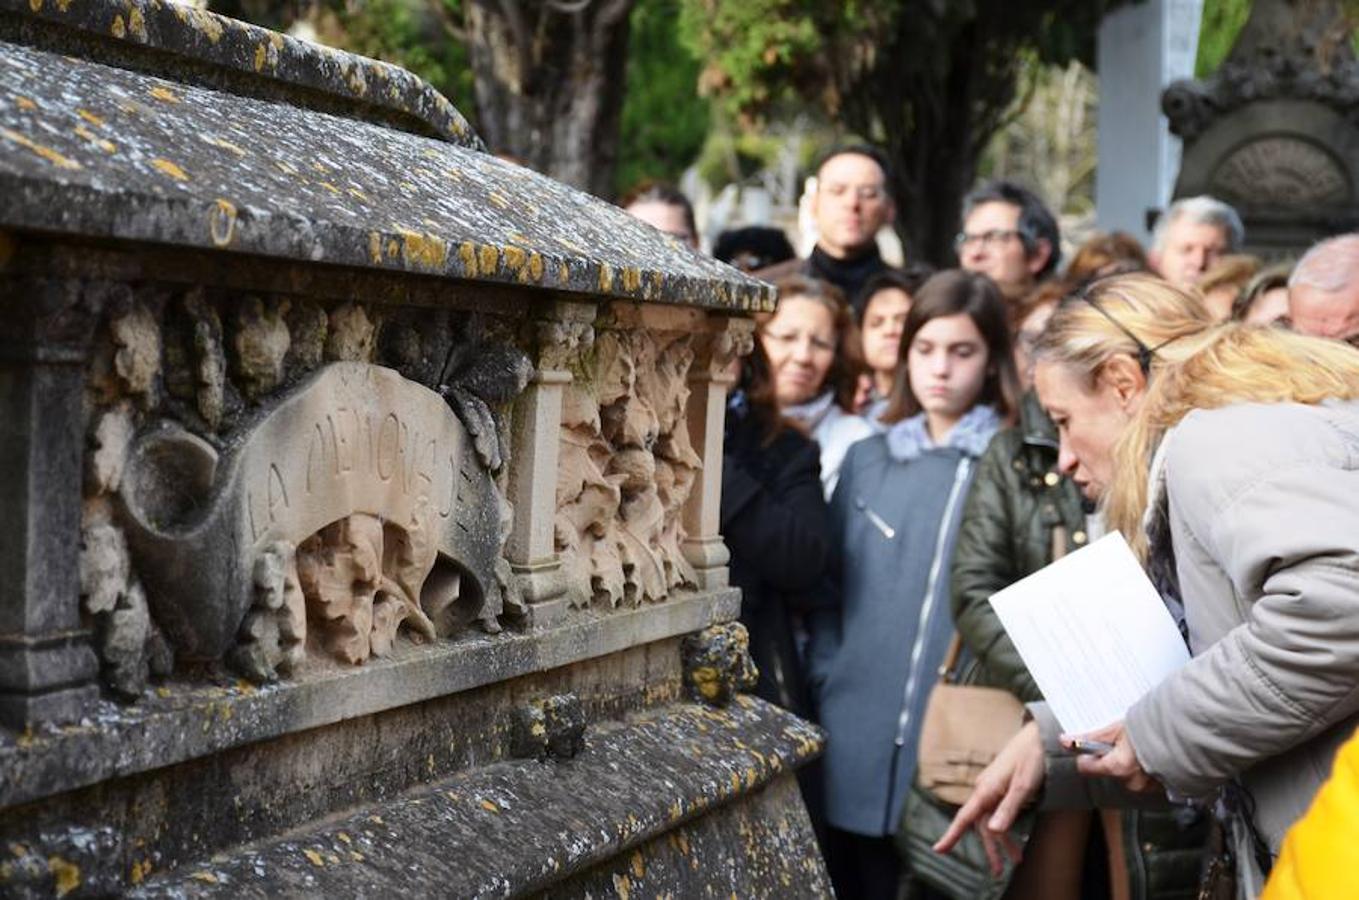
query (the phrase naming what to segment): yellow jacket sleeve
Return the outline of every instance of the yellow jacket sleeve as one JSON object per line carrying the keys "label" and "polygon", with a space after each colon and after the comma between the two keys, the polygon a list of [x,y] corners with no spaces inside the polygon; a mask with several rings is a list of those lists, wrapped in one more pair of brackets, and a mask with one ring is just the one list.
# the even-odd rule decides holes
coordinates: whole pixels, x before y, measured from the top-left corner
{"label": "yellow jacket sleeve", "polygon": [[1261,900],[1328,900],[1332,898],[1353,898],[1356,893],[1356,849],[1359,845],[1359,731],[1342,746],[1336,758],[1331,776],[1318,793],[1306,815],[1289,829]]}

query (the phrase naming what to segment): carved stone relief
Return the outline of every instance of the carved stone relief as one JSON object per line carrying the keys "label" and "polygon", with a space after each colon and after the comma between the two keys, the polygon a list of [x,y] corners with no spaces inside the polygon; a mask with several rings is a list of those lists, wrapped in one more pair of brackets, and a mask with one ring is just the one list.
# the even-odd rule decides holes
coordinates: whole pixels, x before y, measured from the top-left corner
{"label": "carved stone relief", "polygon": [[1328,151],[1312,143],[1290,136],[1271,136],[1251,141],[1231,152],[1218,166],[1212,181],[1213,194],[1227,201],[1245,205],[1295,207],[1342,204],[1349,200],[1352,192],[1346,171]]}
{"label": "carved stone relief", "polygon": [[151,674],[167,675],[174,663],[168,648],[185,660],[224,660],[256,681],[296,672],[311,659],[353,664],[393,652],[402,634],[416,641],[439,640],[475,623],[490,633],[524,610],[503,551],[513,515],[497,480],[509,456],[503,408],[523,387],[532,370],[525,355],[473,315],[405,310],[385,322],[359,303],[327,309],[311,301],[264,297],[220,298],[195,289],[179,297],[115,297],[92,361],[81,560],[82,609],[94,620],[107,681],[121,696],[137,697]]}
{"label": "carved stone relief", "polygon": [[579,607],[597,603],[608,608],[664,599],[673,588],[695,585],[694,572],[679,550],[683,535],[680,518],[700,463],[690,444],[684,413],[688,395],[687,376],[694,357],[688,334],[673,332],[602,330],[595,339],[589,372],[568,386],[564,402],[557,497],[556,546],[569,579],[571,601]]}

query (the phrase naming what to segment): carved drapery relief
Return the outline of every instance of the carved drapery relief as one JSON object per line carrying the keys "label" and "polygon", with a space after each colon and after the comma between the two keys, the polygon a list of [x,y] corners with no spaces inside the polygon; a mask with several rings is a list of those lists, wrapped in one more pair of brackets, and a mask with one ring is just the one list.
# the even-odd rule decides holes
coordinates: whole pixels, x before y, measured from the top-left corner
{"label": "carved drapery relief", "polygon": [[95,625],[107,681],[121,696],[136,697],[151,674],[167,675],[173,665],[170,648],[185,659],[222,660],[257,681],[295,672],[311,657],[353,664],[391,653],[402,634],[416,641],[437,640],[475,623],[490,633],[500,631],[502,617],[522,615],[522,603],[503,553],[513,514],[498,481],[509,455],[503,407],[524,388],[532,367],[504,332],[470,314],[402,309],[384,319],[362,304],[346,303],[329,308],[307,300],[214,296],[196,289],[180,296],[124,291],[111,299],[92,359],[81,559],[82,606]]}
{"label": "carved drapery relief", "polygon": [[569,578],[571,600],[577,607],[597,603],[610,608],[664,599],[673,588],[695,585],[693,571],[679,550],[683,535],[681,514],[700,464],[690,444],[684,415],[688,394],[687,375],[694,358],[687,333],[603,330],[594,340],[594,357],[587,373],[567,387],[563,410],[555,544]]}

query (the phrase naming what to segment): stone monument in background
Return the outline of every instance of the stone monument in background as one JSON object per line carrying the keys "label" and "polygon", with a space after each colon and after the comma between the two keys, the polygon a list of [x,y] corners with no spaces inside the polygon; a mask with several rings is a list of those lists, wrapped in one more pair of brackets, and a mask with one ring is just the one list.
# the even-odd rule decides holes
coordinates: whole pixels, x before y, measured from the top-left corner
{"label": "stone monument in background", "polygon": [[739,691],[754,681],[718,519],[725,401],[733,360],[752,346],[752,312],[771,308],[772,291],[592,197],[489,155],[455,108],[409,72],[162,0],[0,0],[0,499],[0,897],[569,896],[823,895],[830,891],[792,771],[820,752],[818,729]]}
{"label": "stone monument in background", "polygon": [[1352,27],[1343,19],[1339,3],[1314,0],[1256,0],[1249,19],[1227,59],[1215,73],[1204,80],[1174,82],[1163,93],[1162,106],[1174,132],[1185,141],[1175,198],[1209,193],[1236,206],[1246,224],[1246,250],[1268,258],[1295,256],[1321,237],[1359,228],[1359,65],[1351,45]]}

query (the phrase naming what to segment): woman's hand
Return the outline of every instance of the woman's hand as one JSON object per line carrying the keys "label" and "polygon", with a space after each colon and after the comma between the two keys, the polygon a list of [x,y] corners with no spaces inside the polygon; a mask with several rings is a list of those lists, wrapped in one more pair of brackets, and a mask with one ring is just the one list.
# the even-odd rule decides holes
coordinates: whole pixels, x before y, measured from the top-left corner
{"label": "woman's hand", "polygon": [[999,876],[1004,868],[1002,849],[1016,865],[1022,857],[1022,849],[1009,832],[1022,808],[1036,797],[1043,784],[1045,768],[1044,752],[1037,722],[1029,722],[1009,742],[986,769],[979,775],[971,795],[959,810],[945,834],[933,847],[935,852],[946,853],[952,850],[969,827],[976,826],[988,858],[993,876]]}
{"label": "woman's hand", "polygon": [[1081,756],[1076,763],[1078,771],[1084,776],[1113,778],[1123,783],[1125,788],[1134,792],[1160,792],[1164,788],[1143,769],[1136,755],[1131,739],[1120,721],[1099,730],[1077,737],[1062,735],[1062,745],[1070,749],[1075,740],[1087,740],[1100,741],[1113,745],[1113,749],[1101,756]]}

